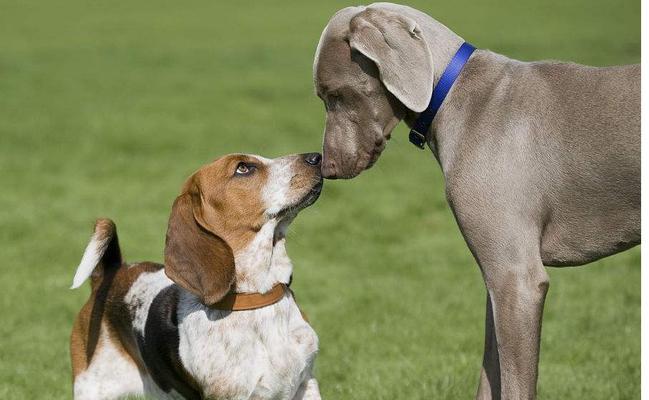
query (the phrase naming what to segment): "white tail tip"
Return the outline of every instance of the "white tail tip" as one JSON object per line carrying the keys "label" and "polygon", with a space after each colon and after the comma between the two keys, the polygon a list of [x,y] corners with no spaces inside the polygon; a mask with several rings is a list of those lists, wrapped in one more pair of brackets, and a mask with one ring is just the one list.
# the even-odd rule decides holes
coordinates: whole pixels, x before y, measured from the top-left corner
{"label": "white tail tip", "polygon": [[[86,248],[82,258],[74,276],[72,285],[69,289],[75,289],[81,286],[91,275],[94,269],[100,261],[108,246],[112,238],[111,236],[100,235],[96,232],[95,232]],[[100,239],[98,236],[104,236]]]}

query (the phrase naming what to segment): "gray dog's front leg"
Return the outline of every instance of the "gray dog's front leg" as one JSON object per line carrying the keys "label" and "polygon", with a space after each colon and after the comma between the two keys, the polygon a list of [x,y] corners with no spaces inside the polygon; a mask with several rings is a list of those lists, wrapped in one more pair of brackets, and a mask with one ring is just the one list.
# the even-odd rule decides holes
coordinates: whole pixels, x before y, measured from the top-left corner
{"label": "gray dog's front leg", "polygon": [[[495,332],[495,347],[491,336],[487,341],[484,369],[485,377],[489,384],[489,393],[479,392],[478,396],[485,398],[497,398],[498,385],[502,399],[534,399],[536,395],[541,325],[545,297],[549,286],[549,278],[539,258],[535,262],[492,265],[482,265],[492,307],[493,325]],[[486,392],[486,382],[481,381],[481,385]],[[500,386],[497,380],[498,372],[500,377]]]}
{"label": "gray dog's front leg", "polygon": [[477,394],[476,399],[480,400],[501,399],[500,378],[500,369],[494,320],[492,303],[489,294],[487,294],[486,303],[485,334],[485,345],[482,369],[480,373],[480,381]]}

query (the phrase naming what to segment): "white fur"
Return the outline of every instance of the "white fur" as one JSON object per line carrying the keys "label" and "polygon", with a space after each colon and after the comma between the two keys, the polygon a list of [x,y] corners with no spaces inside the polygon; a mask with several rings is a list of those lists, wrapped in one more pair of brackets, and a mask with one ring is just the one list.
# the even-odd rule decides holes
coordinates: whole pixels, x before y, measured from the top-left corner
{"label": "white fur", "polygon": [[316,379],[311,377],[303,382],[302,386],[301,386],[293,399],[306,400],[321,400],[318,383]]}
{"label": "white fur", "polygon": [[105,325],[102,325],[98,344],[89,367],[75,378],[74,385],[74,399],[79,400],[91,400],[114,399],[131,394],[136,395],[144,394],[144,383],[136,365],[115,348],[108,337]]}
{"label": "white fur", "polygon": [[285,206],[289,205],[295,201],[295,195],[291,193],[290,187],[290,183],[295,174],[293,166],[296,159],[289,157],[283,157],[272,160],[266,162],[269,168],[269,175],[265,186],[262,190],[262,197],[268,214],[272,215],[282,210]]}
{"label": "white fur", "polygon": [[[276,304],[255,310],[228,312],[208,308],[189,292],[183,290],[178,309],[180,342],[179,351],[183,364],[205,391],[206,397],[245,399],[320,399],[317,382],[311,375],[318,347],[317,335],[304,319],[292,296],[288,294]],[[295,175],[295,157],[286,157],[270,160],[255,156],[268,167],[270,171],[266,185],[261,189],[265,210],[269,218],[246,248],[235,254],[235,266],[237,277],[235,291],[244,293],[249,292],[265,293],[277,283],[288,283],[292,274],[293,266],[286,252],[285,233],[294,216],[285,216],[278,220],[275,215],[284,208],[296,203],[304,194],[291,191],[291,181]]]}
{"label": "white fur", "polygon": [[[173,400],[180,400],[184,398],[173,390],[167,393],[158,387],[152,379],[144,372],[140,372],[135,364],[114,347],[107,334],[107,327],[102,325],[97,350],[93,356],[89,367],[75,378],[74,385],[74,400],[90,399],[94,400],[109,399],[116,399],[129,395],[145,395],[151,398]],[[149,309],[153,300],[160,291],[173,283],[164,273],[164,269],[154,272],[144,272],[135,281],[125,296],[124,301],[130,312],[134,332],[143,335]]]}
{"label": "white fur", "polygon": [[[318,346],[317,335],[303,318],[292,296],[288,294],[276,304],[255,310],[228,312],[207,308],[192,294],[183,291],[179,305],[180,355],[184,365],[201,386],[206,389],[206,397],[246,399],[320,399],[317,382],[311,375]],[[265,210],[269,218],[246,248],[235,254],[235,266],[237,277],[235,290],[242,293],[251,292],[265,293],[277,283],[289,283],[293,268],[286,251],[285,233],[294,216],[284,216],[279,219],[275,215],[286,207],[296,203],[304,194],[291,191],[291,181],[295,176],[294,164],[300,161],[294,157],[286,157],[270,160],[258,157],[270,170],[266,185],[261,190]]]}
{"label": "white fur", "polygon": [[155,272],[145,272],[140,275],[133,284],[125,296],[124,301],[129,307],[131,315],[133,328],[135,332],[144,335],[144,330],[150,307],[153,300],[159,292],[173,283],[166,275],[162,269]]}
{"label": "white fur", "polygon": [[271,289],[278,282],[285,283],[289,282],[293,267],[285,248],[285,239],[278,240],[274,243],[279,225],[275,219],[266,223],[247,247],[235,255],[235,262],[237,274],[240,278],[236,282],[235,291],[241,293],[264,293]]}
{"label": "white fur", "polygon": [[71,289],[75,289],[81,286],[90,276],[102,257],[112,238],[109,236],[103,239],[98,239],[98,234],[94,233],[85,250],[79,265],[76,271],[71,288]]}
{"label": "white fur", "polygon": [[292,193],[291,188],[291,181],[295,175],[294,166],[296,161],[295,157],[284,157],[270,160],[259,156],[255,156],[269,168],[269,175],[266,185],[261,189],[262,199],[266,212],[270,217],[247,247],[235,254],[237,277],[235,291],[242,293],[264,293],[271,289],[278,282],[285,283],[289,282],[293,267],[285,248],[285,232],[293,217],[285,216],[281,221],[273,216],[286,207],[299,201],[304,193]]}
{"label": "white fur", "polygon": [[152,378],[147,375],[143,377],[144,385],[144,392],[146,396],[146,399],[171,400],[185,400],[185,398],[174,390],[172,390],[168,393],[159,388]]}
{"label": "white fur", "polygon": [[[207,397],[234,399],[320,399],[318,386],[311,374],[318,348],[318,340],[315,332],[303,318],[292,296],[287,293],[283,299],[273,305],[254,310],[230,312],[207,308],[193,295],[181,289],[178,313],[180,343],[179,353],[184,366],[206,393]],[[176,392],[165,393],[146,375],[141,376],[134,365],[127,362],[121,354],[102,341],[101,350],[94,356],[90,367],[75,379],[75,399],[107,399],[129,394],[145,394],[153,398],[172,399],[180,398]],[[135,332],[143,334],[150,305],[157,294],[171,283],[162,270],[155,272],[143,272],[133,284],[124,299],[130,311]]]}
{"label": "white fur", "polygon": [[[249,399],[294,399],[299,389],[310,378],[318,346],[317,336],[313,330],[304,320],[293,298],[288,294],[276,304],[255,310],[231,312],[210,309],[201,304],[196,297],[187,292],[183,292],[179,305],[180,354],[183,364],[205,391],[207,398]],[[308,391],[317,393],[317,384]]]}

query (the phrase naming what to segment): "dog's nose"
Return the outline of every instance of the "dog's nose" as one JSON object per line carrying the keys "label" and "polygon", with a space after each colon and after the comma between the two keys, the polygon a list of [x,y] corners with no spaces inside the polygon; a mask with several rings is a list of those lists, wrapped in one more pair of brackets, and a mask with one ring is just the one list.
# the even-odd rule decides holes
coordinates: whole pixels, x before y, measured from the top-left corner
{"label": "dog's nose", "polygon": [[337,179],[337,174],[335,164],[331,160],[329,161],[324,161],[322,166],[321,169],[321,173],[324,178],[331,179]]}
{"label": "dog's nose", "polygon": [[329,158],[326,154],[321,162],[321,174],[323,178],[330,179],[337,179],[336,166],[333,159],[329,155]]}
{"label": "dog's nose", "polygon": [[320,153],[309,153],[305,155],[305,162],[309,164],[309,165],[316,166],[320,164],[322,157]]}

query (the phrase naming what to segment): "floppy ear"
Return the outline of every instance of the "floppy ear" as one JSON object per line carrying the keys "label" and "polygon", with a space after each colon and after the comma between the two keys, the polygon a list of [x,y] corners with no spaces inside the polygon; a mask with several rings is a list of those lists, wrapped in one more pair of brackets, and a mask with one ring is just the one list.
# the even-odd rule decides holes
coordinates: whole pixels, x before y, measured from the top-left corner
{"label": "floppy ear", "polygon": [[184,193],[176,199],[173,205],[166,236],[165,255],[165,274],[177,284],[199,297],[203,304],[211,305],[219,301],[230,289],[235,277],[234,257],[231,249],[228,244],[208,227],[204,226],[197,220],[196,215],[202,215],[200,194],[196,188]]}
{"label": "floppy ear", "polygon": [[433,65],[431,53],[423,38],[420,28],[414,20],[390,11],[374,9],[366,9],[351,19],[349,43],[351,48],[359,52],[374,62],[378,67],[381,81],[394,96],[409,109],[418,112],[424,111],[428,105],[433,91]]}

